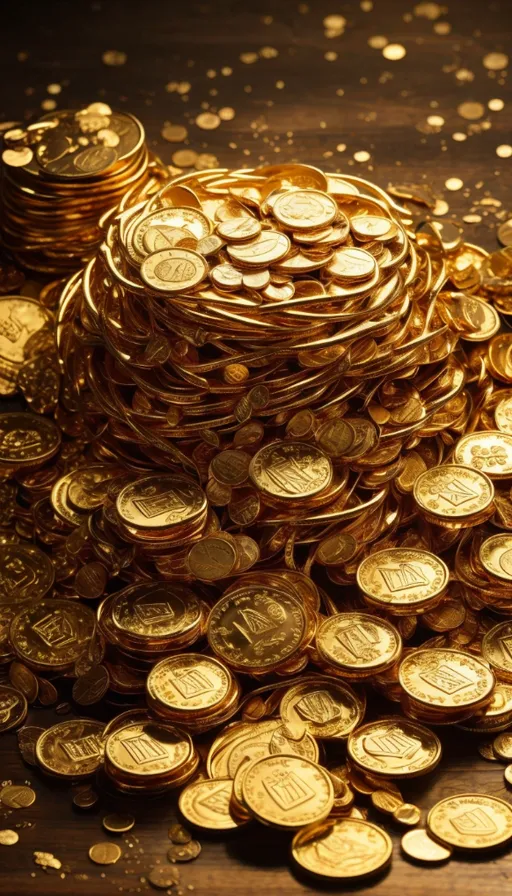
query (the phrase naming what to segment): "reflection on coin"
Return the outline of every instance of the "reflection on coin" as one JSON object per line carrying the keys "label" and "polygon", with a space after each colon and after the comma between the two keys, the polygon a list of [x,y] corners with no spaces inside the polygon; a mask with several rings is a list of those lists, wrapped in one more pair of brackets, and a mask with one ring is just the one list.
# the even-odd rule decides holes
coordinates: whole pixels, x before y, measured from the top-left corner
{"label": "reflection on coin", "polygon": [[436,767],[441,757],[441,743],[435,734],[423,726],[409,720],[396,716],[368,723],[358,728],[350,735],[347,747],[350,758],[360,767],[366,771],[391,777],[411,777],[427,773]]}
{"label": "reflection on coin", "polygon": [[166,890],[178,883],[179,879],[178,871],[171,866],[165,866],[157,865],[151,869],[147,876],[149,882],[154,888]]}
{"label": "reflection on coin", "polygon": [[205,278],[207,271],[207,265],[204,259],[200,254],[189,249],[173,248],[157,251],[147,256],[141,264],[141,276],[148,287],[166,294],[190,290]]}
{"label": "reflection on coin", "polygon": [[458,441],[454,451],[454,459],[456,463],[472,467],[485,473],[492,479],[506,478],[512,476],[512,436],[499,431],[473,432],[464,436]]}
{"label": "reflection on coin", "polygon": [[230,806],[233,788],[233,782],[229,779],[215,779],[200,781],[190,784],[181,792],[179,799],[179,808],[184,817],[194,826],[204,828],[208,830],[226,830],[233,829],[239,826],[240,822],[235,819],[230,811]]}
{"label": "reflection on coin", "polygon": [[466,850],[483,850],[499,846],[509,841],[512,837],[512,809],[508,803],[494,796],[467,793],[446,798],[434,805],[430,811],[427,820],[428,831],[437,840],[454,848]]}
{"label": "reflection on coin", "polygon": [[430,603],[444,591],[448,583],[449,571],[445,563],[433,554],[426,551],[403,548],[391,548],[371,554],[362,561],[357,571],[357,582],[369,602],[386,608],[388,612],[401,611],[405,610],[411,612],[420,610]]}
{"label": "reflection on coin", "polygon": [[186,713],[192,717],[194,713],[207,711],[223,702],[228,697],[233,678],[228,669],[216,659],[201,654],[187,653],[163,659],[152,668],[148,676],[146,684],[149,699],[155,702],[164,709]]}
{"label": "reflection on coin", "polygon": [[295,861],[308,872],[322,877],[349,880],[361,878],[377,873],[387,866],[391,860],[392,850],[392,840],[383,829],[372,823],[355,818],[344,818],[338,820],[332,819],[322,824],[312,825],[297,832],[292,842],[292,854]]}
{"label": "reflection on coin", "polygon": [[482,655],[490,664],[495,671],[498,677],[507,681],[512,681],[512,656],[508,647],[512,642],[512,622],[507,621],[499,623],[486,632],[483,638],[481,647]]}
{"label": "reflection on coin", "polygon": [[451,847],[442,845],[433,840],[425,829],[418,828],[405,833],[401,840],[401,847],[403,851],[408,857],[421,862],[434,863],[442,862],[447,860],[452,856],[452,851]]}

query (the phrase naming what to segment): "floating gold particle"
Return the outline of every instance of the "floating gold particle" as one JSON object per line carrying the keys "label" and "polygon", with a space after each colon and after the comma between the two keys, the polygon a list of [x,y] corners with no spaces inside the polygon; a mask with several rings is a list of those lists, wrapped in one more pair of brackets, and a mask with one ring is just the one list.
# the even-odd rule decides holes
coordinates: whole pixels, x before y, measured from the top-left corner
{"label": "floating gold particle", "polygon": [[0,830],[0,845],[7,846],[15,845],[19,840],[19,835],[15,831],[8,829]]}
{"label": "floating gold particle", "polygon": [[403,59],[406,55],[406,49],[403,45],[396,43],[392,43],[385,46],[382,51],[383,56],[389,61],[397,61]]}
{"label": "floating gold particle", "polygon": [[461,189],[464,185],[463,180],[457,177],[449,177],[445,182],[445,186],[448,190],[453,191],[457,191]]}
{"label": "floating gold particle", "polygon": [[52,83],[47,86],[47,92],[51,95],[57,95],[61,93],[62,88],[60,84],[56,83]]}
{"label": "floating gold particle", "polygon": [[483,58],[483,64],[486,69],[494,71],[500,71],[507,68],[509,60],[508,56],[502,52],[493,52],[486,54]]}
{"label": "floating gold particle", "polygon": [[373,7],[373,3],[372,0],[361,0],[360,7],[363,12],[368,12],[372,11]]}
{"label": "floating gold particle", "polygon": [[338,143],[336,147],[337,152],[341,152],[340,153],[345,151],[347,147],[346,144],[342,143]]}
{"label": "floating gold particle", "polygon": [[462,103],[457,107],[457,111],[460,116],[467,120],[473,121],[482,118],[485,113],[485,108],[483,104],[479,102],[467,101]]}
{"label": "floating gold particle", "polygon": [[433,27],[435,33],[441,36],[445,36],[451,33],[452,27],[449,22],[436,22]]}
{"label": "floating gold particle", "polygon": [[41,103],[41,108],[45,111],[52,111],[56,108],[57,104],[55,100],[50,98],[46,98],[48,99],[44,99]]}
{"label": "floating gold particle", "polygon": [[131,815],[127,814],[111,813],[104,817],[102,822],[104,829],[111,833],[124,833],[129,831],[135,826],[135,818]]}
{"label": "floating gold particle", "polygon": [[229,121],[234,119],[235,115],[235,110],[231,107],[222,107],[218,112],[219,118],[223,121]]}
{"label": "floating gold particle", "polygon": [[259,55],[263,58],[269,59],[277,57],[279,55],[277,49],[271,46],[263,46],[259,51]]}
{"label": "floating gold particle", "polygon": [[367,162],[370,158],[370,154],[368,151],[362,150],[360,151],[356,151],[353,156],[355,161],[362,163]]}
{"label": "floating gold particle", "polygon": [[440,115],[432,114],[427,117],[427,123],[432,127],[437,128],[441,128],[445,123],[445,119]]}
{"label": "floating gold particle", "polygon": [[488,108],[492,111],[500,111],[503,109],[505,104],[503,100],[499,98],[494,98],[488,101]]}
{"label": "floating gold particle", "polygon": [[512,155],[512,146],[507,144],[501,144],[496,148],[496,152],[497,156],[503,159],[509,159]]}
{"label": "floating gold particle", "polygon": [[452,139],[456,141],[457,142],[463,142],[467,140],[467,134],[463,132],[454,132],[452,135]]}
{"label": "floating gold particle", "polygon": [[432,2],[421,2],[414,7],[414,14],[418,17],[426,18],[433,21],[441,16],[445,10],[438,3]]}
{"label": "floating gold particle", "polygon": [[449,206],[445,199],[437,199],[434,207],[432,211],[433,215],[437,217],[443,216],[447,214],[449,210]]}
{"label": "floating gold particle", "polygon": [[475,76],[474,73],[466,68],[462,68],[456,71],[455,76],[456,80],[462,83],[469,83],[473,81]]}
{"label": "floating gold particle", "polygon": [[170,123],[166,123],[161,131],[162,138],[169,142],[177,143],[182,142],[187,138],[188,134],[187,128],[182,125],[174,125]]}
{"label": "floating gold particle", "polygon": [[204,112],[199,114],[196,118],[195,122],[198,127],[205,130],[212,130],[217,128],[220,124],[221,120],[218,114],[210,112]]}
{"label": "floating gold particle", "polygon": [[336,14],[331,14],[324,17],[323,21],[323,25],[325,29],[334,31],[343,29],[346,25],[346,19],[342,15]]}
{"label": "floating gold particle", "polygon": [[127,60],[127,55],[125,52],[117,50],[106,50],[102,55],[102,60],[105,65],[112,66],[121,66],[125,64]]}
{"label": "floating gold particle", "polygon": [[375,49],[382,49],[386,47],[388,43],[388,37],[381,35],[371,36],[368,40],[368,45]]}
{"label": "floating gold particle", "polygon": [[327,51],[324,55],[325,60],[331,62],[336,61],[338,58],[338,54],[334,51]]}
{"label": "floating gold particle", "polygon": [[181,149],[173,153],[172,158],[172,163],[180,168],[186,168],[193,167],[197,160],[198,155],[195,150],[187,149]]}
{"label": "floating gold particle", "polygon": [[240,54],[239,58],[242,63],[247,64],[252,64],[256,62],[259,58],[257,53],[252,51],[248,52],[244,52]]}
{"label": "floating gold particle", "polygon": [[219,163],[217,158],[214,154],[208,153],[202,153],[197,156],[195,164],[196,170],[200,170],[211,169],[219,167]]}

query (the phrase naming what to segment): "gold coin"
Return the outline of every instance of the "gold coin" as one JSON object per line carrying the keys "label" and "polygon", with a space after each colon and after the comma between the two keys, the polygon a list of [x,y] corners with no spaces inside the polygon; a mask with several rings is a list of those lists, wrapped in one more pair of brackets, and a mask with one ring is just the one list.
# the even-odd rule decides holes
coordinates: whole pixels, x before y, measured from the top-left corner
{"label": "gold coin", "polygon": [[315,434],[315,438],[319,446],[329,457],[336,458],[342,457],[348,453],[355,440],[356,436],[355,429],[347,422],[342,419],[340,420],[330,420],[321,425]]}
{"label": "gold coin", "polygon": [[179,882],[179,875],[177,869],[170,866],[165,866],[157,865],[151,869],[147,876],[149,882],[154,888],[167,890]]}
{"label": "gold coin", "polygon": [[234,542],[228,541],[225,537],[212,535],[204,538],[192,546],[187,556],[187,562],[190,570],[194,577],[201,581],[212,582],[229,576],[235,568],[237,561],[237,552]]}
{"label": "gold coin", "polygon": [[178,248],[171,248],[154,252],[146,257],[141,265],[141,276],[147,286],[154,290],[168,294],[178,292],[190,290],[204,279],[208,270],[207,265],[202,255],[190,249]]}
{"label": "gold coin", "polygon": [[320,542],[317,549],[316,558],[322,565],[329,566],[338,566],[351,560],[357,552],[358,545],[354,536],[349,533],[340,533],[338,534],[329,536]]}
{"label": "gold coin", "polygon": [[414,486],[414,497],[420,509],[442,519],[460,521],[489,509],[494,499],[494,488],[490,479],[483,473],[468,466],[456,465],[446,465],[428,469],[416,479]]}
{"label": "gold coin", "polygon": [[512,735],[506,732],[505,732],[498,735],[492,743],[494,754],[503,760],[508,761],[512,760]]}
{"label": "gold coin", "polygon": [[319,449],[306,443],[286,441],[272,443],[260,449],[252,458],[249,469],[250,479],[258,489],[269,496],[286,500],[312,497],[325,489],[331,484],[333,472],[330,459]]}
{"label": "gold coin", "polygon": [[284,722],[288,724],[303,722],[311,736],[321,739],[335,739],[347,737],[361,721],[364,715],[365,705],[348,685],[341,682],[323,679],[317,683],[299,683],[288,690],[284,695],[280,704],[280,715]]}
{"label": "gold coin", "polygon": [[443,862],[449,859],[452,854],[452,847],[441,845],[431,838],[429,834],[425,829],[419,828],[405,833],[401,840],[401,847],[403,851],[408,857],[421,862],[434,863]]}
{"label": "gold coin", "polygon": [[379,810],[388,814],[393,814],[396,809],[403,804],[403,799],[395,794],[395,793],[384,790],[377,790],[372,792],[371,799],[373,806]]}
{"label": "gold coin", "polygon": [[486,632],[483,638],[481,648],[482,656],[491,666],[499,678],[505,679],[507,681],[512,681],[512,658],[508,646],[512,641],[512,622],[501,622],[496,625]]}
{"label": "gold coin", "polygon": [[73,805],[79,808],[84,809],[92,808],[98,801],[99,797],[97,793],[89,787],[88,789],[78,791],[73,797]]}
{"label": "gold coin", "polygon": [[37,741],[36,750],[37,760],[44,771],[60,777],[74,778],[92,775],[102,766],[104,747],[102,738],[104,727],[102,723],[87,719],[74,719],[60,722],[45,731]]}
{"label": "gold coin", "polygon": [[362,561],[357,570],[357,583],[370,603],[385,608],[388,612],[399,611],[417,612],[430,603],[446,589],[448,583],[449,571],[445,563],[435,555],[426,551],[403,548],[391,548],[371,554]]}
{"label": "gold coin", "polygon": [[167,853],[167,857],[170,862],[187,862],[193,860],[199,856],[201,852],[201,844],[196,840],[191,839],[183,844],[174,843],[169,849]]}
{"label": "gold coin", "polygon": [[72,693],[74,701],[82,706],[87,706],[92,705],[100,701],[107,691],[110,683],[110,676],[104,665],[95,665],[87,672],[76,680],[73,685]]}
{"label": "gold coin", "polygon": [[248,672],[271,668],[291,657],[301,645],[306,634],[306,617],[298,601],[287,594],[262,584],[261,587],[247,586],[225,594],[213,608],[209,616],[207,636],[212,650],[233,668]]}
{"label": "gold coin", "polygon": [[197,519],[206,508],[206,497],[202,489],[196,484],[181,477],[165,474],[146,477],[126,486],[118,495],[116,503],[117,512],[123,521],[129,525],[144,529],[165,529],[175,525],[189,523]]}
{"label": "gold coin", "polygon": [[407,695],[423,706],[451,712],[480,704],[490,697],[495,683],[495,679],[487,664],[477,657],[457,650],[441,648],[415,650],[402,659],[399,669],[399,682]]}
{"label": "gold coin", "polygon": [[102,822],[103,826],[109,833],[122,833],[130,831],[135,826],[135,818],[131,815],[125,815],[114,813],[104,816]]}
{"label": "gold coin", "polygon": [[[180,583],[161,581],[135,583],[117,592],[111,599],[111,615],[115,630],[124,638],[133,639],[143,643],[150,641],[153,647],[163,645],[173,638],[195,631],[201,620],[201,604],[193,591]],[[101,623],[102,615],[100,610],[99,618]]]}
{"label": "gold coin", "polygon": [[195,826],[209,830],[227,830],[237,828],[240,824],[231,813],[230,809],[233,787],[233,781],[229,779],[215,779],[196,782],[187,786],[179,796],[179,809],[188,822]]}
{"label": "gold coin", "polygon": [[236,217],[221,222],[217,224],[217,233],[223,238],[233,242],[237,242],[252,239],[259,235],[261,231],[261,224],[258,219],[251,217]]}
{"label": "gold coin", "polygon": [[192,840],[192,836],[188,830],[182,825],[177,823],[171,825],[168,831],[168,835],[170,840],[175,844],[184,844],[188,843]]}
{"label": "gold coin", "polygon": [[0,801],[3,805],[13,809],[18,808],[25,808],[30,806],[36,801],[36,795],[34,791],[31,787],[24,785],[5,785],[0,791]]}
{"label": "gold coin", "polygon": [[19,842],[19,837],[18,833],[9,829],[5,829],[0,831],[0,845],[6,846],[10,846],[14,845]]}
{"label": "gold coin", "polygon": [[500,224],[498,228],[497,233],[498,238],[501,244],[506,247],[512,246],[512,220],[510,219]]}
{"label": "gold coin", "polygon": [[492,479],[509,478],[512,474],[512,436],[499,431],[486,431],[470,433],[462,437],[455,447],[454,454],[454,459],[456,463],[472,467],[486,474]]}
{"label": "gold coin", "polygon": [[9,681],[15,689],[23,693],[29,703],[34,703],[37,698],[39,690],[39,685],[38,680],[32,671],[21,663],[13,661],[9,668]]}
{"label": "gold coin", "polygon": [[142,780],[150,781],[152,777],[161,777],[174,771],[189,759],[192,749],[190,737],[172,726],[149,722],[131,723],[118,730],[114,730],[108,737],[105,744],[105,755],[111,765],[121,773],[136,776]]}
{"label": "gold coin", "polygon": [[512,536],[505,534],[500,534],[489,537],[481,543],[479,550],[479,557],[480,561],[488,573],[506,581],[512,581]]}
{"label": "gold coin", "polygon": [[265,267],[282,259],[287,255],[291,247],[291,242],[285,234],[274,230],[264,230],[256,238],[246,242],[241,242],[227,246],[227,251],[230,258],[246,265]]}
{"label": "gold coin", "polygon": [[110,842],[100,842],[90,847],[89,852],[89,857],[95,864],[104,865],[109,865],[114,864],[122,857],[122,851],[118,844]]}
{"label": "gold coin", "polygon": [[33,766],[37,766],[37,761],[35,749],[38,738],[43,733],[45,729],[35,726],[23,726],[17,733],[18,746],[23,759],[26,763]]}
{"label": "gold coin", "polygon": [[333,261],[327,266],[327,271],[334,277],[343,280],[357,281],[361,280],[365,280],[373,275],[377,270],[377,263],[373,255],[364,249],[343,247],[335,251]]}
{"label": "gold coin", "polygon": [[395,809],[393,813],[393,819],[399,823],[408,826],[415,826],[421,819],[421,811],[416,805],[408,803],[403,803]]}
{"label": "gold coin", "polygon": [[432,807],[428,815],[427,822],[428,832],[443,844],[462,850],[483,850],[499,846],[509,841],[512,837],[512,809],[508,803],[494,796],[467,793],[445,798]]}
{"label": "gold coin", "polygon": [[233,680],[229,671],[217,659],[199,654],[187,653],[163,659],[153,667],[149,673],[146,685],[149,698],[165,710],[183,713],[185,719],[188,713],[191,717],[195,714],[209,711],[222,704],[229,695]]}
{"label": "gold coin", "polygon": [[324,823],[307,827],[297,832],[292,841],[292,855],[297,864],[310,873],[323,877],[350,881],[367,877],[377,873],[383,869],[390,863],[392,854],[392,840],[383,829],[369,821],[353,818],[330,819]]}
{"label": "gold coin", "polygon": [[296,756],[278,755],[265,757],[255,760],[248,769],[243,780],[242,790],[244,804],[256,818],[266,824],[288,829],[300,827],[321,821],[330,813],[334,799],[332,779],[324,769],[309,760]]}
{"label": "gold coin", "polygon": [[363,241],[374,240],[384,240],[393,239],[397,232],[397,226],[389,219],[381,216],[373,215],[362,215],[351,217],[350,224],[353,233],[358,239]]}
{"label": "gold coin", "polygon": [[222,263],[211,269],[210,276],[214,284],[221,290],[231,290],[242,286],[243,280],[242,273],[229,263]]}
{"label": "gold coin", "polygon": [[245,451],[238,449],[227,449],[222,451],[213,458],[210,466],[211,474],[221,483],[235,487],[242,485],[248,478],[251,456]]}
{"label": "gold coin", "polygon": [[402,640],[397,630],[388,620],[357,612],[338,613],[326,619],[320,625],[316,634],[316,647],[321,659],[335,668],[347,673],[362,677],[372,675],[389,667],[400,657],[402,649]]}
{"label": "gold coin", "polygon": [[337,205],[333,198],[325,193],[315,190],[293,190],[279,195],[272,205],[272,212],[279,222],[293,230],[321,228],[331,223],[336,216],[338,210]]}
{"label": "gold coin", "polygon": [[502,399],[497,405],[494,412],[496,427],[502,432],[512,435],[512,396]]}
{"label": "gold coin", "polygon": [[21,661],[40,671],[47,669],[63,669],[73,664],[85,650],[96,630],[96,620],[93,611],[78,602],[53,598],[55,599],[41,601],[34,606],[27,607],[19,612],[12,621],[10,635],[16,654]]}
{"label": "gold coin", "polygon": [[409,720],[396,716],[391,716],[359,727],[350,735],[347,746],[348,754],[355,763],[365,771],[394,778],[399,777],[412,777],[428,773],[439,763],[441,756],[441,744],[437,736],[427,728]]}
{"label": "gold coin", "polygon": [[58,451],[61,441],[61,432],[54,422],[44,417],[26,412],[8,412],[0,414],[0,463],[10,466],[19,467],[30,465],[37,465],[50,459]]}
{"label": "gold coin", "polygon": [[508,765],[505,769],[504,771],[504,775],[506,783],[512,786],[512,765]]}

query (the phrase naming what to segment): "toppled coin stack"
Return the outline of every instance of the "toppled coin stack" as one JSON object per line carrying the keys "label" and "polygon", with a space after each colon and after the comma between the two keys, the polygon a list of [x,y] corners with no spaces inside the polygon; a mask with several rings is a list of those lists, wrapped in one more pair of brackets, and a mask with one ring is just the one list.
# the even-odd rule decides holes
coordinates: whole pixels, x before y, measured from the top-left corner
{"label": "toppled coin stack", "polygon": [[[50,308],[61,291],[56,328],[59,359],[47,354],[47,377],[36,351],[9,356],[7,335],[0,347],[11,367],[10,392],[19,387],[32,411],[1,413],[0,662],[8,680],[0,685],[0,730],[17,729],[24,760],[63,780],[99,778],[102,794],[159,795],[180,787],[179,811],[192,827],[220,832],[254,821],[293,833],[291,857],[304,872],[348,881],[381,871],[391,860],[392,840],[370,812],[405,828],[402,851],[415,862],[446,862],[454,850],[481,851],[512,840],[512,807],[491,794],[453,794],[432,807],[427,817],[401,794],[409,778],[432,773],[441,761],[444,726],[459,726],[488,759],[512,762],[512,621],[512,393],[511,334],[499,331],[512,285],[510,251],[489,254],[466,241],[458,225],[426,222],[414,230],[409,213],[382,190],[359,178],[331,175],[301,164],[248,171],[206,171],[148,187],[147,196],[130,197],[103,219],[104,243],[94,259],[64,285],[48,284],[41,295]],[[62,719],[45,731],[25,723],[29,704],[56,705],[70,678],[74,715],[91,715],[99,702],[114,709],[107,725],[88,718]],[[1,305],[6,334],[22,312],[22,298],[6,297]],[[43,311],[33,326],[36,346],[53,322]],[[172,868],[158,866],[149,883],[171,886]],[[89,790],[73,799],[84,809],[98,800]],[[90,858],[107,863],[110,852],[100,843]],[[183,860],[200,854],[195,841]]]}
{"label": "toppled coin stack", "polygon": [[137,191],[146,183],[153,169],[162,170],[161,165],[149,154],[142,125],[134,116],[123,112],[115,112],[104,102],[95,102],[79,110],[51,112],[27,126],[14,127],[4,133],[1,178],[1,235],[3,244],[23,267],[44,272],[67,274],[76,269],[94,254],[101,240],[102,232],[98,222],[102,215],[118,204],[126,191]]}

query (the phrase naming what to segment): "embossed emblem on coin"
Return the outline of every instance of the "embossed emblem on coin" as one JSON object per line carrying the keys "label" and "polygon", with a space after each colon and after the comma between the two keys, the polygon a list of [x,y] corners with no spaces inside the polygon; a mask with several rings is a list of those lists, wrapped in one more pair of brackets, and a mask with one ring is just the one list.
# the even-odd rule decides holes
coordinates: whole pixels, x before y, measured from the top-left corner
{"label": "embossed emblem on coin", "polygon": [[461,520],[486,510],[491,506],[494,496],[494,490],[491,480],[483,473],[470,467],[459,465],[446,465],[428,469],[417,478],[414,485],[414,497],[420,509],[444,519]]}
{"label": "embossed emblem on coin", "polygon": [[147,256],[141,264],[141,277],[148,286],[160,292],[167,293],[181,292],[191,289],[203,280],[207,272],[207,266],[203,256],[193,250],[180,248],[173,248],[157,251]]}
{"label": "embossed emblem on coin", "polygon": [[117,497],[117,510],[124,523],[145,529],[153,529],[164,528],[181,523],[189,522],[197,518],[206,508],[206,497],[201,488],[194,483],[183,478],[170,475],[154,475],[139,480],[125,487]]}
{"label": "embossed emblem on coin", "polygon": [[456,463],[472,467],[485,473],[492,479],[507,478],[512,476],[512,436],[499,431],[473,432],[463,437],[455,446],[454,459]]}
{"label": "embossed emblem on coin", "polygon": [[4,604],[14,606],[36,601],[45,595],[50,589],[54,580],[54,568],[49,557],[34,545],[5,544],[0,546],[0,605]]}
{"label": "embossed emblem on coin", "polygon": [[435,734],[421,725],[394,715],[359,727],[350,735],[347,746],[349,756],[358,766],[369,772],[395,777],[409,777],[428,773],[437,765],[441,757],[441,743]]}
{"label": "embossed emblem on coin", "polygon": [[284,755],[276,755],[256,760],[248,769],[243,779],[242,789],[244,802],[252,813],[264,823],[284,828],[295,828],[323,820],[329,813],[333,805],[334,793],[331,778],[323,768],[304,758]]}
{"label": "embossed emblem on coin", "polygon": [[421,609],[444,591],[448,583],[449,571],[445,563],[433,554],[426,551],[403,548],[391,548],[371,554],[362,561],[357,571],[357,583],[371,603],[385,607],[390,612],[404,608],[412,611]]}
{"label": "embossed emblem on coin", "polygon": [[296,862],[307,871],[321,877],[350,880],[369,876],[378,872],[390,863],[392,852],[392,840],[383,829],[368,821],[356,818],[330,819],[324,824],[298,831],[292,842],[292,855]]}
{"label": "embossed emblem on coin", "polygon": [[295,499],[312,497],[330,485],[332,478],[332,465],[330,459],[316,447],[306,443],[287,441],[272,443],[260,449],[253,457],[249,469],[249,475],[254,485],[263,492],[271,496],[283,499]]}
{"label": "embossed emblem on coin", "polygon": [[494,676],[485,662],[476,656],[456,650],[441,648],[417,649],[404,657],[399,667],[399,681],[407,695],[419,703],[429,707],[437,707],[441,709],[461,709],[483,702],[492,692],[495,682]]}
{"label": "embossed emblem on coin", "polygon": [[40,463],[52,457],[57,451],[60,445],[61,435],[59,428],[50,420],[44,417],[26,412],[7,412],[0,415],[0,463],[8,465],[19,466]]}
{"label": "embossed emblem on coin", "polygon": [[316,646],[322,660],[337,668],[363,676],[373,674],[377,671],[381,671],[393,664],[400,656],[402,648],[402,640],[396,628],[388,620],[357,612],[338,613],[324,620],[319,627],[316,634]]}
{"label": "embossed emblem on coin", "polygon": [[331,223],[335,218],[337,211],[336,202],[328,194],[313,190],[293,190],[280,195],[273,204],[272,210],[274,215],[282,224],[295,230],[313,228],[319,228]]}
{"label": "embossed emblem on coin", "polygon": [[509,841],[512,837],[512,809],[508,803],[501,799],[483,794],[474,794],[468,793],[445,798],[432,807],[428,815],[427,824],[429,832],[434,838],[455,848],[470,850],[481,850],[499,846]]}

